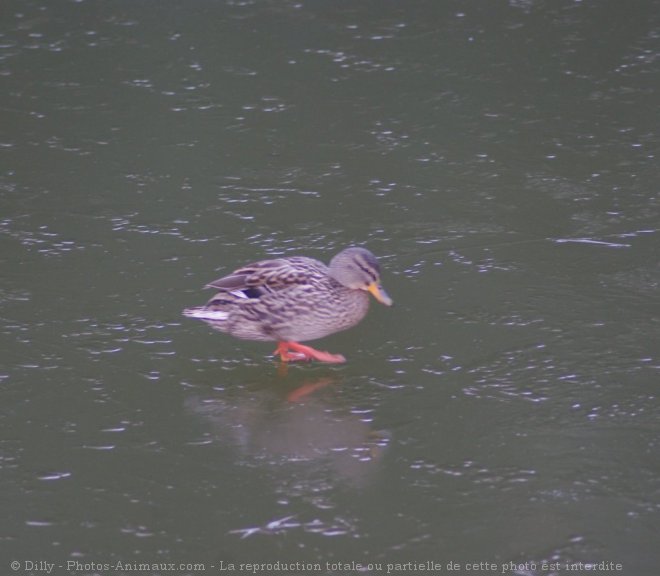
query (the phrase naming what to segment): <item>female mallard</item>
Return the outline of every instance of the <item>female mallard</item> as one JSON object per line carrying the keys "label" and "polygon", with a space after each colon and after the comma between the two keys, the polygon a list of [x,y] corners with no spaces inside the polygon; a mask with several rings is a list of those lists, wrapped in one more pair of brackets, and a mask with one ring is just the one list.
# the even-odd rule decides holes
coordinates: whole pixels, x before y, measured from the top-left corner
{"label": "female mallard", "polygon": [[279,342],[275,354],[279,354],[282,361],[311,360],[334,363],[346,362],[342,355],[319,351],[298,342],[318,339],[353,326],[360,322],[367,312],[370,292],[381,303],[390,306],[392,301],[380,284],[379,277],[380,269],[376,257],[364,248],[352,247],[344,250],[333,258],[328,266],[317,260],[306,257],[291,257],[260,261],[241,268],[229,275],[209,283],[206,287],[221,290],[205,306],[186,309],[184,315],[204,320],[216,329],[242,339]]}

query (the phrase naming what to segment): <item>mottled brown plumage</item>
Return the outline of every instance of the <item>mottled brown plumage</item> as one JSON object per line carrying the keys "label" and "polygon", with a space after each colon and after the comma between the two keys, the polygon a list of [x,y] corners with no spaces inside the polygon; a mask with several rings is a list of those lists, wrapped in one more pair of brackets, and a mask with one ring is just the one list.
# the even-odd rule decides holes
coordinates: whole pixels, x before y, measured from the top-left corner
{"label": "mottled brown plumage", "polygon": [[379,265],[374,255],[364,248],[347,248],[332,259],[329,267],[315,259],[304,257],[291,257],[260,261],[243,267],[224,277],[210,283],[206,286],[220,291],[203,306],[184,310],[184,315],[204,320],[216,329],[242,339],[280,342],[277,352],[284,360],[313,359],[329,362],[344,361],[343,356],[323,353],[297,343],[317,339],[349,328],[360,322],[367,312],[370,292],[382,303],[390,306],[392,301],[379,284]]}

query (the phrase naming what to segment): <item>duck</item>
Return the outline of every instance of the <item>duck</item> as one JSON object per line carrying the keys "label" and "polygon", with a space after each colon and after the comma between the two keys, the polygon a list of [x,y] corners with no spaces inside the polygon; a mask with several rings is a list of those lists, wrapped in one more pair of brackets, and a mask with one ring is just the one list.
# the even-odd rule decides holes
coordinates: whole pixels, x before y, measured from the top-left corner
{"label": "duck", "polygon": [[315,349],[301,342],[320,339],[337,332],[349,329],[359,323],[367,313],[371,295],[384,306],[391,306],[393,301],[381,285],[379,263],[374,254],[365,248],[354,246],[342,250],[331,259],[329,265],[310,257],[294,256],[262,260],[246,265],[223,277],[208,283],[205,287],[219,291],[204,305],[185,309],[182,313],[187,317],[200,319],[219,331],[240,339],[277,342],[277,347],[273,354],[285,362],[314,360],[327,363],[342,363],[346,361],[345,356]]}

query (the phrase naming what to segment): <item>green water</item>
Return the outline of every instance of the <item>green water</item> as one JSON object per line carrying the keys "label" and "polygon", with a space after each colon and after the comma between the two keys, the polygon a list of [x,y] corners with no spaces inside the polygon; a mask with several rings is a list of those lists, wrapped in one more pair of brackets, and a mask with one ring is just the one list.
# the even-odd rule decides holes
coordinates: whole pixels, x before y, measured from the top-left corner
{"label": "green water", "polygon": [[[229,2],[7,1],[0,16],[1,135],[0,216],[0,351],[3,574],[105,575],[280,574],[512,574],[520,576],[615,573],[636,576],[657,575],[660,501],[658,359],[660,257],[658,181],[657,53],[660,5],[657,1],[591,1]],[[349,358],[345,365],[277,365],[270,344],[234,340],[180,314],[209,298],[202,285],[254,259],[298,253],[325,260],[353,243],[367,246],[380,258],[384,286],[397,304],[392,309],[375,304],[358,327],[313,344]]]}

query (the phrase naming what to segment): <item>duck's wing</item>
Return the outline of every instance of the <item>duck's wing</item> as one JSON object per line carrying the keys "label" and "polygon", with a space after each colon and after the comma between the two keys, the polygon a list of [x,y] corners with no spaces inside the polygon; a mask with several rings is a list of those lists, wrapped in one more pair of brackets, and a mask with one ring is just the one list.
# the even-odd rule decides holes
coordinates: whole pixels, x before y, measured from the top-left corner
{"label": "duck's wing", "polygon": [[257,298],[266,294],[276,292],[297,286],[314,284],[327,275],[327,267],[322,262],[306,257],[292,257],[259,261],[245,266],[236,270],[230,274],[209,283],[204,287],[211,288],[243,298]]}

